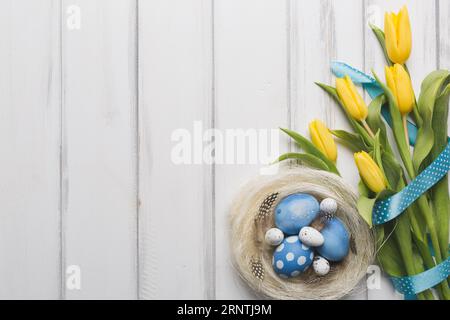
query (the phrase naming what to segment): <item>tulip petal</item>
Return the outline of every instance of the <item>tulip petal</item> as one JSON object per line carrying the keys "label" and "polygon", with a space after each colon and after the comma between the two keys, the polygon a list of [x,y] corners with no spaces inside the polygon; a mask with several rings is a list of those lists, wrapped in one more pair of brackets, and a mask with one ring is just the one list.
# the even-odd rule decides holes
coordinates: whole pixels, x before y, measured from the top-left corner
{"label": "tulip petal", "polygon": [[353,99],[353,100],[356,104],[359,112],[359,120],[363,120],[367,118],[368,110],[364,100],[363,100],[361,96],[357,90],[350,77],[346,76],[345,80],[346,79],[348,87],[352,95]]}
{"label": "tulip petal", "polygon": [[405,5],[400,11],[398,17],[398,24],[397,28],[398,39],[402,39],[398,43],[398,50],[401,57],[401,60],[405,61],[409,58],[412,46],[412,39],[410,21],[408,11]]}
{"label": "tulip petal", "polygon": [[393,13],[386,13],[384,26],[386,50],[391,61],[395,63],[403,64],[408,59],[410,55],[412,43],[411,29],[409,15],[406,6],[404,6],[397,15]]}
{"label": "tulip petal", "polygon": [[334,140],[329,130],[324,123],[319,120],[315,120],[310,123],[309,127],[310,131],[311,139],[314,145],[325,155],[326,155],[329,160],[335,162],[337,158],[337,148]]}
{"label": "tulip petal", "polygon": [[316,147],[325,155],[326,155],[326,150],[324,145],[321,139],[318,131],[316,125],[316,121],[312,121],[314,122],[311,122],[309,128],[311,139],[311,140]]}
{"label": "tulip petal", "polygon": [[340,98],[348,112],[355,119],[361,121],[367,117],[368,111],[367,107],[364,101],[360,95],[357,91],[355,86],[349,76],[345,76],[344,78],[340,78],[336,80],[336,89]]}
{"label": "tulip petal", "polygon": [[390,13],[386,13],[385,16],[384,28],[386,45],[386,49],[389,57],[391,61],[397,62],[400,61],[400,58],[397,45],[398,44],[397,33],[394,16]]}
{"label": "tulip petal", "polygon": [[354,159],[361,177],[365,183],[373,192],[378,193],[386,189],[386,180],[381,170],[375,162],[370,156],[369,154],[363,151],[355,154]]}
{"label": "tulip petal", "polygon": [[401,65],[397,64],[394,66],[395,72],[395,80],[397,101],[400,111],[403,115],[407,114],[412,111],[413,106],[414,102],[413,97],[413,91],[411,81],[409,76],[405,69]]}
{"label": "tulip petal", "polygon": [[400,112],[403,115],[410,113],[412,111],[414,103],[414,93],[409,75],[401,64],[396,64],[392,67],[385,67],[386,80],[387,84],[393,95],[395,99]]}

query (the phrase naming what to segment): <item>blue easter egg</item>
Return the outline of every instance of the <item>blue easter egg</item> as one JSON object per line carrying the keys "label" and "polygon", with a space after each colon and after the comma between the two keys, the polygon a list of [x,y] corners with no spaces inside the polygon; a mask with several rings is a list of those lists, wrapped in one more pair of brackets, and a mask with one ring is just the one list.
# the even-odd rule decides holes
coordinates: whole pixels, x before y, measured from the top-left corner
{"label": "blue easter egg", "polygon": [[282,278],[288,278],[298,276],[307,269],[312,264],[314,257],[314,252],[308,247],[301,243],[298,236],[290,236],[283,241],[274,251],[272,264],[275,272]]}
{"label": "blue easter egg", "polygon": [[319,202],[312,196],[308,194],[297,193],[288,196],[281,200],[275,209],[275,223],[278,228],[288,235],[294,235],[298,234],[301,228],[310,225],[313,220],[317,217],[320,210]]}
{"label": "blue easter egg", "polygon": [[349,247],[350,237],[348,232],[344,224],[340,219],[335,217],[328,221],[324,227],[321,231],[324,238],[324,244],[321,246],[316,248],[317,252],[323,257],[330,261],[334,261],[335,262],[343,260],[347,255],[349,251]]}

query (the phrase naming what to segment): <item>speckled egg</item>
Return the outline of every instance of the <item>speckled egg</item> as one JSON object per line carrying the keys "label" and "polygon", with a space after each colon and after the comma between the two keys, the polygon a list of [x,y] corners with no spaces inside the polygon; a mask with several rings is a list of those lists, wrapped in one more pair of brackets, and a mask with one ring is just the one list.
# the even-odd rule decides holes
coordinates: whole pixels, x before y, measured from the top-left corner
{"label": "speckled egg", "polygon": [[317,251],[321,256],[330,261],[334,261],[335,262],[343,260],[347,255],[349,251],[349,241],[350,239],[349,234],[344,224],[340,219],[335,217],[328,221],[326,223],[324,227],[321,231],[324,238],[324,242],[322,246],[316,248]]}
{"label": "speckled egg", "polygon": [[321,215],[329,219],[333,218],[337,210],[337,201],[331,198],[326,198],[321,201],[320,206]]}
{"label": "speckled egg", "polygon": [[273,246],[277,246],[281,244],[284,239],[284,235],[282,231],[280,229],[276,228],[272,228],[268,230],[265,235],[265,242],[269,245]]}
{"label": "speckled egg", "polygon": [[288,235],[297,235],[302,227],[307,226],[317,217],[320,210],[318,200],[309,194],[297,193],[286,197],[279,202],[275,209],[275,223],[278,228]]}
{"label": "speckled egg", "polygon": [[313,269],[315,273],[319,276],[324,276],[328,274],[330,270],[330,265],[328,261],[324,258],[320,256],[316,256],[314,259],[313,264]]}
{"label": "speckled egg", "polygon": [[317,247],[323,245],[324,241],[324,237],[322,235],[319,231],[312,227],[306,226],[308,227],[304,227],[300,230],[299,237],[300,241],[304,244],[310,247]]}
{"label": "speckled egg", "polygon": [[295,277],[307,270],[312,263],[314,256],[313,251],[307,246],[301,243],[298,236],[291,236],[286,238],[281,245],[277,247],[273,255],[273,260],[272,262],[274,270],[281,278],[285,278]]}

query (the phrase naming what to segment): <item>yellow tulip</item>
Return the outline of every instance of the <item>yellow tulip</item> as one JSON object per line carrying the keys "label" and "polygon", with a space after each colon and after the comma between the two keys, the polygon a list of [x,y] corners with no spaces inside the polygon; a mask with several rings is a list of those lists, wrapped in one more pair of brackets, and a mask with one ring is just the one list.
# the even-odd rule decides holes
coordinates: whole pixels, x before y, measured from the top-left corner
{"label": "yellow tulip", "polygon": [[324,123],[319,120],[315,120],[310,123],[309,128],[311,139],[314,145],[331,161],[335,162],[337,158],[337,148],[334,140],[329,130]]}
{"label": "yellow tulip", "polygon": [[361,177],[369,189],[376,193],[379,193],[386,189],[387,185],[386,179],[380,168],[370,156],[367,152],[362,151],[354,154],[355,162]]}
{"label": "yellow tulip", "polygon": [[340,78],[336,79],[336,86],[337,92],[345,107],[348,113],[355,119],[360,121],[364,121],[367,117],[368,113],[368,108],[361,96],[356,89],[356,88],[349,76],[345,76],[344,78]]}
{"label": "yellow tulip", "polygon": [[402,64],[409,58],[411,52],[412,42],[411,29],[409,15],[406,6],[403,6],[398,14],[392,13],[386,13],[385,16],[384,28],[386,49],[389,57],[392,62]]}
{"label": "yellow tulip", "polygon": [[386,81],[388,86],[396,99],[397,104],[402,115],[406,115],[412,111],[414,103],[414,94],[410,77],[401,64],[396,64],[391,67],[385,66]]}

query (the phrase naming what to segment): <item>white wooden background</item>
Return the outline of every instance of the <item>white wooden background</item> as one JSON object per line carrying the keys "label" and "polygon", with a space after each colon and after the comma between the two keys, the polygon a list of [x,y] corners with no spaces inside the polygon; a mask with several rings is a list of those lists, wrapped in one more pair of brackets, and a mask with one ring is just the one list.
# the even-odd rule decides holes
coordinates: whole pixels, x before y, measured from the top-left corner
{"label": "white wooden background", "polygon": [[[194,121],[202,121],[204,128],[275,128],[285,125],[306,134],[307,123],[318,116],[334,128],[346,128],[346,122],[330,99],[314,85],[314,81],[333,82],[327,62],[335,59],[349,62],[367,72],[373,67],[382,74],[383,56],[367,24],[368,19],[382,26],[384,10],[399,9],[403,3],[409,6],[413,29],[414,48],[409,64],[417,90],[424,75],[435,68],[450,68],[450,0],[317,0],[0,0],[0,266],[0,299],[83,299],[106,298],[133,299],[192,298],[242,299],[255,297],[240,282],[231,267],[228,244],[227,208],[239,187],[258,172],[259,165],[205,165],[177,166],[171,162],[171,133],[178,128],[192,129]],[[359,299],[398,298],[385,280],[381,290],[363,290],[350,297]],[[345,178],[356,183],[357,177],[350,153],[341,148],[338,163]],[[67,267],[78,265],[82,273],[81,290],[69,290],[65,285]],[[81,28],[72,30],[66,26],[74,5],[81,9]],[[286,150],[291,147],[285,138],[281,149]]]}

